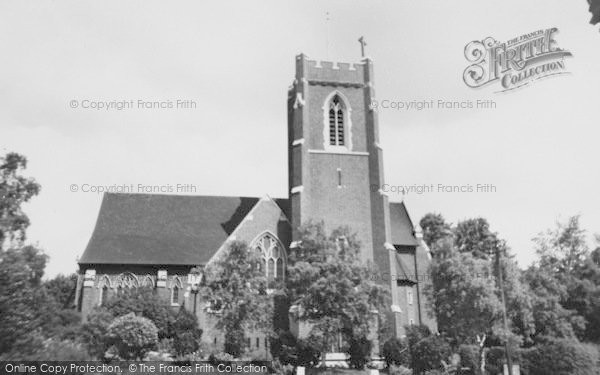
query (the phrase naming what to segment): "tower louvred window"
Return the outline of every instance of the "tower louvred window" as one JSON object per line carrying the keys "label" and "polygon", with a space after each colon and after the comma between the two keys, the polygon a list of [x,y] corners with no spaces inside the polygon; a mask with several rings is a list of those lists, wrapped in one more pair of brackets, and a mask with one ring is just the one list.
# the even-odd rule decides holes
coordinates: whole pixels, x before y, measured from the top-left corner
{"label": "tower louvred window", "polygon": [[330,145],[340,146],[344,146],[345,144],[344,113],[344,109],[342,101],[337,94],[335,95],[330,102],[329,107],[329,129]]}

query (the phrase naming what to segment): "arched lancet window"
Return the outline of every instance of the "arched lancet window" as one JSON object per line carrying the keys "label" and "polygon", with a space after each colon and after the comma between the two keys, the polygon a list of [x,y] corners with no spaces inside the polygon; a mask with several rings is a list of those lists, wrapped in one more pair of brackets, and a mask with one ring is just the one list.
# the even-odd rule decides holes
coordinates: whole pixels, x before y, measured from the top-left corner
{"label": "arched lancet window", "polygon": [[260,269],[264,271],[269,281],[270,280],[282,280],[285,275],[285,267],[286,261],[285,254],[285,250],[277,238],[269,233],[265,233],[256,240],[254,241],[253,246],[258,253],[260,258],[259,265]]}
{"label": "arched lancet window", "polygon": [[171,304],[175,305],[179,304],[179,288],[176,284],[172,289],[171,298]]}
{"label": "arched lancet window", "polygon": [[344,117],[345,115],[343,102],[340,97],[336,94],[334,95],[329,104],[329,144],[336,146],[345,146],[345,138]]}
{"label": "arched lancet window", "polygon": [[154,288],[154,282],[151,276],[147,275],[144,279],[142,286],[145,288]]}
{"label": "arched lancet window", "polygon": [[109,289],[107,285],[104,285],[100,290],[99,305],[101,306],[105,305],[106,302],[108,298],[108,293]]}
{"label": "arched lancet window", "polygon": [[180,292],[183,288],[183,285],[180,278],[179,277],[175,277],[172,281],[171,288],[171,304],[174,305],[179,305],[179,298]]}

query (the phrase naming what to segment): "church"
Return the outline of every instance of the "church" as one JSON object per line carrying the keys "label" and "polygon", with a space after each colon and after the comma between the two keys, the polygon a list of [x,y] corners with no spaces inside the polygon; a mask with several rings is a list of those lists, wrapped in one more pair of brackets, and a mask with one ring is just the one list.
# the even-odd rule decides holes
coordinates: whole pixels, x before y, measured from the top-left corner
{"label": "church", "polygon": [[[381,273],[380,282],[390,286],[392,301],[388,311],[396,337],[405,335],[405,326],[423,324],[436,331],[436,322],[427,312],[424,292],[431,255],[403,202],[390,202],[384,190],[383,153],[379,140],[378,114],[371,104],[375,97],[372,59],[364,58],[358,63],[342,63],[312,60],[300,53],[295,59],[295,76],[288,92],[288,198],[208,196],[108,193],[104,195],[93,233],[79,261],[79,276],[77,290],[77,307],[84,318],[111,295],[125,288],[151,287],[175,308],[183,306],[196,314],[203,332],[202,340],[209,345],[223,345],[223,334],[214,329],[214,313],[193,292],[205,267],[234,240],[243,241],[263,254],[265,277],[284,280],[286,273],[286,255],[290,247],[298,246],[298,228],[308,221],[323,222],[327,231],[346,225],[360,239],[362,260],[376,263]],[[264,336],[248,337],[251,350],[268,352],[268,342]],[[291,332],[301,337],[307,333],[302,324],[294,321],[292,308],[289,314]]]}

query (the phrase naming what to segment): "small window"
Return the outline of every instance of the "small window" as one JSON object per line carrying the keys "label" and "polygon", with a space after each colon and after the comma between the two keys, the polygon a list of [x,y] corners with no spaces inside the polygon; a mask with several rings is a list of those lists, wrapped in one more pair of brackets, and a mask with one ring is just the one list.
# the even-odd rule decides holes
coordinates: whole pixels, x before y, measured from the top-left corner
{"label": "small window", "polygon": [[102,306],[105,304],[108,296],[108,288],[106,285],[101,288],[100,292],[99,305]]}
{"label": "small window", "polygon": [[217,343],[217,339],[215,336],[213,341],[214,345],[218,344]]}
{"label": "small window", "polygon": [[256,348],[260,348],[260,339],[258,336],[256,339]]}
{"label": "small window", "polygon": [[414,320],[413,319],[409,319],[409,324],[410,326],[414,325]]}
{"label": "small window", "polygon": [[251,339],[249,336],[246,341],[247,341],[247,346],[250,347],[251,345]]}
{"label": "small window", "polygon": [[342,171],[339,167],[337,170],[338,186],[338,187],[342,187]]}
{"label": "small window", "polygon": [[412,290],[407,290],[407,301],[409,305],[412,305],[413,303],[413,294]]}
{"label": "small window", "polygon": [[174,305],[178,305],[179,303],[179,288],[178,286],[174,286],[172,290],[171,300],[171,304]]}

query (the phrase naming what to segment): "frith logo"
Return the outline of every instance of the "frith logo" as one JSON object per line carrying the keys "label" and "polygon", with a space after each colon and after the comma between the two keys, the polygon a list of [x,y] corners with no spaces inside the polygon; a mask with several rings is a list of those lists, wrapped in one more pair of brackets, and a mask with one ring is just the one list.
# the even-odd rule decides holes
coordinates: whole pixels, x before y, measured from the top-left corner
{"label": "frith logo", "polygon": [[554,76],[567,73],[565,66],[564,58],[572,56],[569,51],[559,48],[554,38],[557,28],[552,28],[544,30],[540,30],[515,38],[503,43],[497,41],[491,37],[486,38],[481,41],[474,41],[466,45],[464,52],[466,59],[473,64],[466,68],[463,74],[463,79],[466,85],[472,88],[477,88],[498,81],[502,88],[499,92],[511,90],[518,88],[545,77]]}

